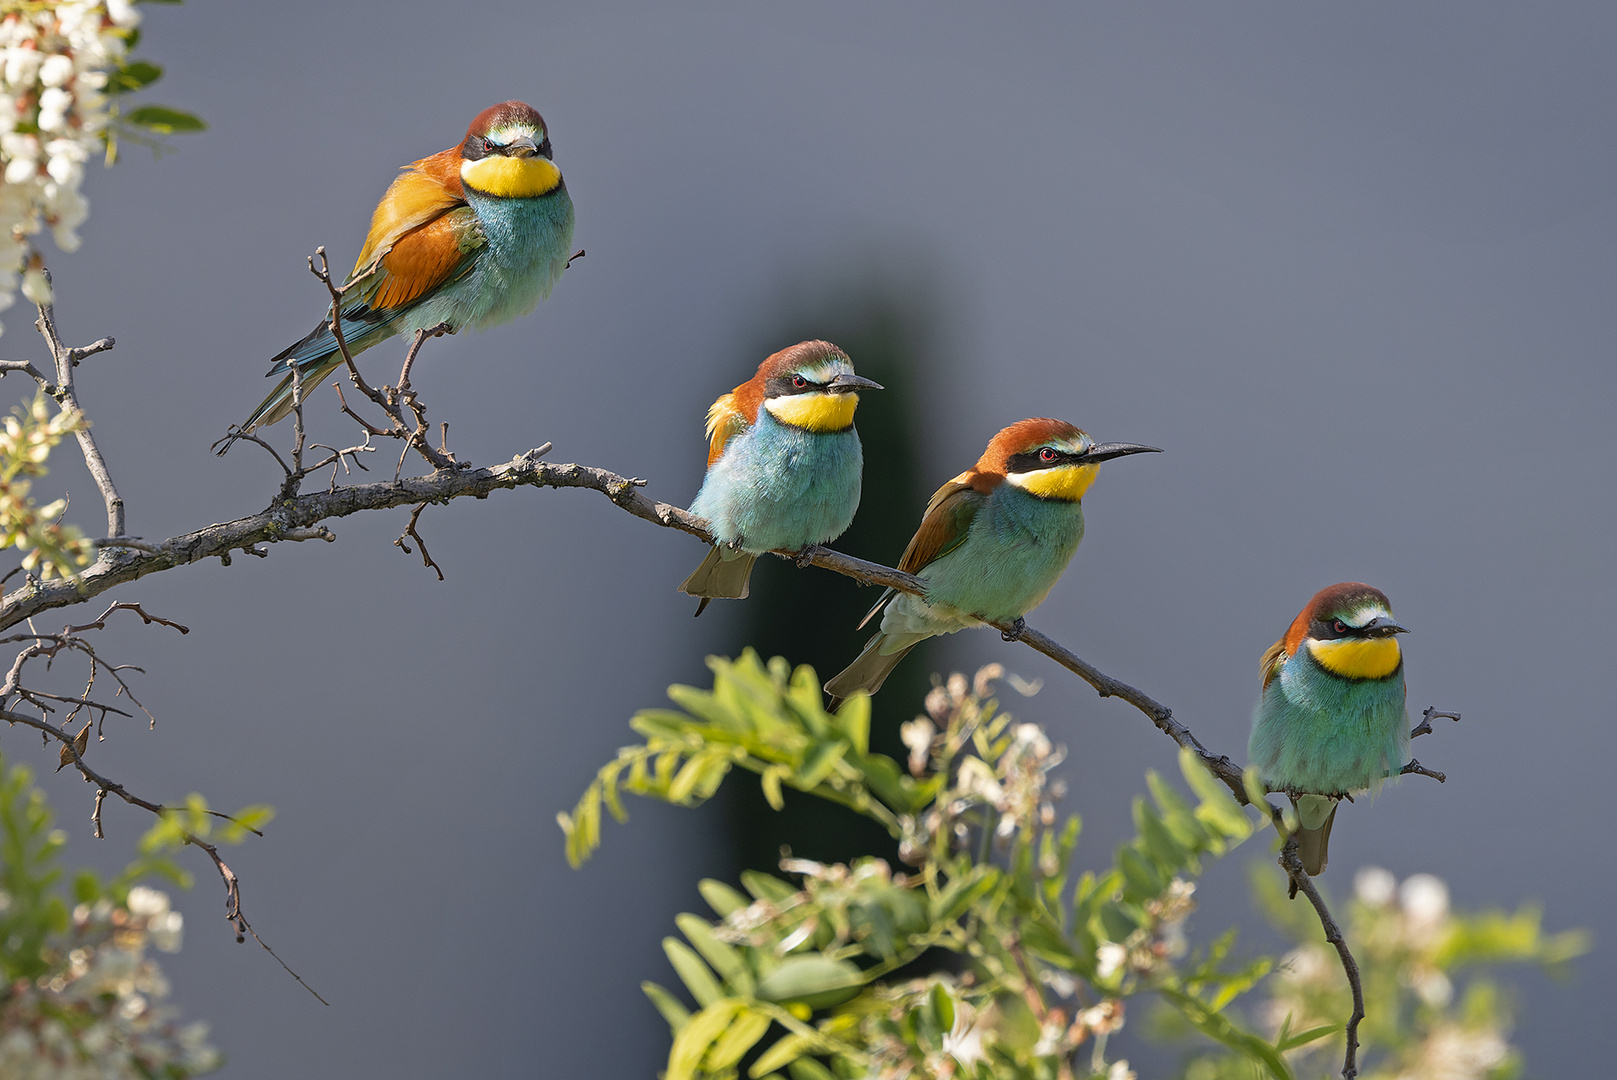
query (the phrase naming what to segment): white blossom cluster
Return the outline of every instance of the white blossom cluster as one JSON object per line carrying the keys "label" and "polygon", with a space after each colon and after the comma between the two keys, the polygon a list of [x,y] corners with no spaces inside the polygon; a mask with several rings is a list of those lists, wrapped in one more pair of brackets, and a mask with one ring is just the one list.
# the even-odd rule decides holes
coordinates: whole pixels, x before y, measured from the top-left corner
{"label": "white blossom cluster", "polygon": [[[989,698],[995,681],[1007,677],[1001,664],[990,664],[979,670],[970,682],[959,672],[932,688],[926,699],[927,713],[901,725],[901,738],[908,750],[908,768],[916,778],[954,766],[955,780],[921,821],[906,815],[902,820],[901,858],[918,865],[924,848],[945,832],[958,844],[966,844],[972,831],[964,817],[975,808],[991,807],[997,816],[992,831],[1000,841],[1020,832],[1029,841],[1038,829],[1049,829],[1057,819],[1052,801],[1063,796],[1064,786],[1046,775],[1065,758],[1065,749],[1054,746],[1036,724],[1014,724],[1010,713],[994,712]],[[1037,692],[1038,686],[1010,676],[1011,686],[1026,697]],[[1042,872],[1055,873],[1054,867],[1040,864]],[[959,753],[970,745],[977,755]]]}
{"label": "white blossom cluster", "polygon": [[50,301],[49,286],[40,265],[30,265],[31,237],[49,225],[57,248],[73,252],[80,244],[76,229],[87,217],[88,205],[80,190],[86,164],[100,148],[101,136],[109,121],[107,74],[123,60],[127,32],[140,21],[132,0],[5,0],[0,5],[0,205],[0,311],[12,304],[20,275],[23,294],[35,304]]}
{"label": "white blossom cluster", "polygon": [[136,886],[121,907],[102,899],[94,905],[80,905],[74,912],[66,952],[47,974],[0,991],[0,1076],[10,1080],[121,1080],[159,1076],[184,1077],[211,1071],[220,1065],[222,1058],[208,1042],[205,1023],[177,1024],[172,1010],[159,1004],[169,994],[168,984],[155,962],[145,956],[146,943],[165,951],[178,950],[183,920],[161,891]]}
{"label": "white blossom cluster", "polygon": [[[1445,882],[1431,874],[1415,874],[1400,882],[1384,868],[1361,868],[1354,880],[1353,937],[1367,991],[1394,989],[1413,998],[1409,1006],[1401,1006],[1415,1021],[1410,1039],[1388,1060],[1379,1061],[1367,1075],[1375,1080],[1486,1080],[1507,1067],[1514,1058],[1505,1018],[1486,1008],[1454,1008],[1455,988],[1444,968],[1454,962],[1449,943],[1458,931]],[[1276,1029],[1288,1021],[1292,1030],[1330,1021],[1333,1010],[1340,1009],[1343,977],[1334,950],[1319,942],[1293,949],[1282,962],[1267,1011],[1269,1025]],[[1294,1060],[1331,1053],[1336,1044],[1326,1041],[1291,1054]],[[1381,1009],[1394,1005],[1384,992]]]}
{"label": "white blossom cluster", "polygon": [[42,390],[30,405],[18,408],[0,424],[0,549],[14,546],[24,552],[23,570],[43,578],[72,576],[90,560],[94,547],[77,528],[59,521],[67,506],[64,498],[39,507],[31,497],[31,477],[45,475],[47,459],[53,447],[84,424],[82,414],[69,410],[52,411]]}

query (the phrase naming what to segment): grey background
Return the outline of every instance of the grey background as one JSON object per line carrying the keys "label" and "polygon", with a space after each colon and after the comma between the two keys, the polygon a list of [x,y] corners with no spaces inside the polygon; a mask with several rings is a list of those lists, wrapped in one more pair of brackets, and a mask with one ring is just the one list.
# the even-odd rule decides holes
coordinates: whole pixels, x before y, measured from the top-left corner
{"label": "grey background", "polygon": [[[1090,495],[1085,546],[1034,624],[1169,704],[1213,748],[1242,753],[1260,654],[1318,586],[1358,578],[1385,588],[1406,624],[1411,703],[1461,709],[1466,720],[1416,748],[1450,783],[1408,780],[1342,815],[1327,882],[1342,896],[1357,865],[1442,874],[1464,907],[1542,902],[1549,926],[1600,925],[1617,879],[1602,811],[1616,735],[1610,707],[1614,226],[1613,7],[1604,4],[662,5],[223,3],[146,8],[144,55],[170,71],[149,98],[201,112],[212,130],[91,176],[83,251],[54,259],[62,327],[75,343],[113,333],[120,345],[82,370],[82,394],[141,536],[160,537],[261,509],[274,491],[275,467],[251,446],[216,460],[206,446],[260,399],[266,359],[312,326],[325,300],[302,260],[322,242],[345,269],[396,166],[454,143],[478,109],[515,95],[545,112],[588,253],[531,318],[431,345],[415,379],[461,455],[485,464],[553,439],[555,456],[649,477],[651,496],[685,504],[700,479],[704,407],[751,371],[774,328],[811,299],[877,279],[926,307],[924,479],[953,476],[1005,422],[1044,413],[1169,452],[1108,465]],[[672,680],[701,682],[734,610],[694,623],[674,586],[702,555],[693,540],[649,528],[587,492],[527,492],[427,511],[422,525],[447,584],[392,548],[403,513],[337,522],[338,541],[160,575],[117,593],[196,628],[189,637],[120,625],[104,639],[110,656],[148,669],[136,685],[159,727],[122,726],[91,754],[138,792],[280,808],[268,837],[232,854],[255,926],[334,1005],[322,1008],[253,947],[232,944],[207,867],[197,861],[185,952],[164,961],[186,1013],[210,1020],[231,1080],[293,1076],[653,1076],[667,1039],[637,983],[672,979],[658,946],[702,874],[729,875],[719,813],[637,805],[583,872],[567,869],[554,820]],[[954,667],[1001,660],[1048,685],[1017,709],[1070,747],[1068,806],[1085,813],[1087,859],[1107,859],[1146,768],[1173,771],[1172,746],[1126,705],[1101,701],[1041,657],[978,632],[950,641]],[[1617,960],[1604,940],[1566,986],[1524,972],[1519,1040],[1536,1075],[1581,1075],[1605,1060]],[[66,772],[46,781],[78,862],[121,863],[146,821],[109,809],[107,842],[88,839],[89,792]],[[1242,909],[1252,847],[1207,880],[1198,926],[1213,931]],[[87,527],[102,520],[92,487],[64,452],[53,475]],[[39,357],[21,309],[11,311],[1,352]],[[348,436],[329,400],[310,421],[325,442]],[[395,370],[396,349],[364,358],[379,379]],[[7,756],[37,756],[30,739],[8,735]]]}

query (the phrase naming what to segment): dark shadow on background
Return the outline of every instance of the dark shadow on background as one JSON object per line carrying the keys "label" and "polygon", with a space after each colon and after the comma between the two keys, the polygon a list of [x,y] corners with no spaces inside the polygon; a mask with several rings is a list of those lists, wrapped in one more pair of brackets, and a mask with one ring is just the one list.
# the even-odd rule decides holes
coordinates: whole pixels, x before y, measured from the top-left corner
{"label": "dark shadow on background", "polygon": [[[915,529],[937,479],[923,476],[920,445],[921,388],[928,365],[925,329],[930,323],[925,295],[877,280],[857,288],[842,286],[828,299],[787,310],[771,330],[764,331],[749,355],[761,357],[801,340],[821,337],[845,349],[859,374],[878,380],[886,389],[861,394],[856,420],[865,459],[861,502],[853,525],[832,547],[886,565],[895,564]],[[882,594],[836,574],[814,568],[798,569],[782,559],[766,557],[758,561],[742,617],[725,651],[733,656],[750,644],[764,657],[783,655],[794,665],[811,664],[822,682],[851,661],[874,630],[854,628]],[[728,784],[727,814],[734,855],[741,866],[775,873],[784,847],[799,857],[844,863],[859,855],[880,855],[897,868],[897,845],[879,826],[840,807],[787,791],[784,810],[770,809],[757,783]],[[919,713],[933,672],[933,642],[918,645],[873,701],[870,749],[903,759],[898,725]],[[825,296],[828,290],[810,287],[793,293]],[[885,275],[889,281],[923,278],[918,274]]]}

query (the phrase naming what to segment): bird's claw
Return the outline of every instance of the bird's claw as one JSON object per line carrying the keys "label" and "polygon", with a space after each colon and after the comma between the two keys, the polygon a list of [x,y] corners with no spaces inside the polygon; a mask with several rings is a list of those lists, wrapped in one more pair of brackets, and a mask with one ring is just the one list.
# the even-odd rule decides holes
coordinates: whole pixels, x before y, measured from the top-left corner
{"label": "bird's claw", "polygon": [[1013,642],[1021,640],[1026,630],[1026,625],[1024,617],[1018,616],[1012,623],[1010,629],[1001,631],[1002,640],[1006,642]]}
{"label": "bird's claw", "polygon": [[791,559],[798,568],[805,568],[811,565],[814,557],[813,546],[811,545],[801,550]]}

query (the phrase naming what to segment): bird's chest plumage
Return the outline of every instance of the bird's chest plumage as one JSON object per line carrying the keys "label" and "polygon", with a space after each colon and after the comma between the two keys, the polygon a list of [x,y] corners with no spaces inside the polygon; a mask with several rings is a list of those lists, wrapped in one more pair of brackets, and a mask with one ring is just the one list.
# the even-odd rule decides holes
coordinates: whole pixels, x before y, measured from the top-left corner
{"label": "bird's chest plumage", "polygon": [[1283,787],[1325,795],[1376,788],[1389,774],[1395,774],[1407,758],[1409,724],[1405,707],[1405,686],[1401,667],[1382,679],[1348,679],[1330,673],[1301,647],[1266,687],[1256,712],[1249,754],[1267,781]]}
{"label": "bird's chest plumage", "polygon": [[1074,555],[1085,531],[1081,503],[1038,498],[1007,485],[995,490],[974,517],[965,543],[924,569],[920,576],[929,582],[928,599],[992,619],[1011,619],[1026,613],[1043,601]]}
{"label": "bird's chest plumage", "polygon": [[708,472],[690,511],[712,522],[716,538],[726,543],[740,539],[748,551],[793,550],[832,539],[847,529],[859,504],[863,454],[854,428],[838,432],[813,432],[777,422],[765,409],[760,409],[757,424],[732,440]]}
{"label": "bird's chest plumage", "polygon": [[476,215],[483,242],[466,273],[409,314],[406,331],[447,321],[457,328],[480,328],[504,322],[531,311],[538,301],[548,295],[564,270],[571,251],[574,218],[572,204],[564,185],[542,196],[530,198],[489,198],[468,190],[465,196]]}

